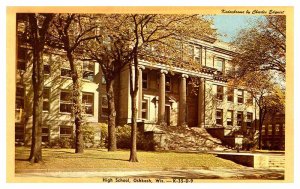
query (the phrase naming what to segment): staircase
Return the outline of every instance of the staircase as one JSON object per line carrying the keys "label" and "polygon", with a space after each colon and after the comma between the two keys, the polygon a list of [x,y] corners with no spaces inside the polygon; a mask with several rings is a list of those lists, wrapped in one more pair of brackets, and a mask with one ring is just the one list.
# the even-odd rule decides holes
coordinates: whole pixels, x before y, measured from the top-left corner
{"label": "staircase", "polygon": [[272,155],[274,156],[269,156],[269,168],[272,169],[284,169],[285,167],[285,156],[276,156]]}
{"label": "staircase", "polygon": [[222,151],[227,150],[227,148],[223,146],[221,140],[218,139],[211,136],[204,128],[200,128],[192,127],[193,128],[185,127],[160,126],[156,126],[158,127],[156,128],[160,130],[160,132],[164,133],[164,139],[160,144],[156,146],[156,150],[165,150],[187,152],[192,152],[192,151],[196,152],[202,151],[200,152],[213,151]]}

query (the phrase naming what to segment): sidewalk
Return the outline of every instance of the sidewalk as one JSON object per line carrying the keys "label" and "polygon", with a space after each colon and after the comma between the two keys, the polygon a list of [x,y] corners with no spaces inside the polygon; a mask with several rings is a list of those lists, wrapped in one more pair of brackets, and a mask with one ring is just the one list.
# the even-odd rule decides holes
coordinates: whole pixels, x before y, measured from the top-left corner
{"label": "sidewalk", "polygon": [[238,179],[236,180],[245,179],[253,179],[276,180],[284,180],[284,170],[257,169],[245,167],[245,169],[216,169],[212,170],[208,169],[178,170],[163,170],[149,171],[145,170],[135,171],[121,170],[117,171],[100,171],[94,170],[85,171],[87,170],[71,171],[53,171],[49,172],[45,170],[33,171],[28,171],[24,170],[16,172],[16,177],[44,177],[67,178],[88,178],[97,177],[101,178],[106,177],[128,177],[151,178],[181,178],[204,179]]}

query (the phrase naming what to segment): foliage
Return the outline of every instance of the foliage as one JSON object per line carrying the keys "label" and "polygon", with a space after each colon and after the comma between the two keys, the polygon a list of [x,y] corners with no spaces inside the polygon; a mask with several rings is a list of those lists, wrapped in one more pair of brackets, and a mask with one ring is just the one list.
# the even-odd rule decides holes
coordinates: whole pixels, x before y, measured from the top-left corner
{"label": "foliage", "polygon": [[49,147],[52,148],[74,148],[75,144],[74,142],[74,138],[73,137],[67,138],[69,137],[59,137],[61,138],[56,138],[52,141],[50,142]]}
{"label": "foliage", "polygon": [[258,21],[256,25],[254,25],[248,29],[241,31],[236,39],[233,44],[235,46],[238,53],[232,62],[237,71],[239,76],[253,71],[262,70],[260,71],[272,70],[276,71],[282,74],[285,74],[285,70],[286,60],[285,56],[286,54],[286,17],[283,15],[266,15],[262,21]]}
{"label": "foliage", "polygon": [[[117,140],[117,144],[118,148],[125,149],[130,149],[131,143],[131,126],[127,125],[123,125],[125,126],[121,126],[117,127],[116,132]],[[155,145],[154,141],[149,139],[145,138],[144,134],[140,132],[138,132],[137,135],[137,149],[144,150],[153,150]]]}
{"label": "foliage", "polygon": [[101,136],[100,147],[104,147],[106,148],[108,144],[108,125],[104,123],[100,123],[99,126],[101,130]]}

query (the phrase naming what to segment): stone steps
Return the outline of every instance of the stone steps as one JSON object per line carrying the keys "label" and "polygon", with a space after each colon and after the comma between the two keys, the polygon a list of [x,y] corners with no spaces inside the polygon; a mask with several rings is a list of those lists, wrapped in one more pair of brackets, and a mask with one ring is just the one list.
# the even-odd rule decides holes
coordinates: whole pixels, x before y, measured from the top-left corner
{"label": "stone steps", "polygon": [[269,159],[269,168],[274,169],[278,168],[283,169],[285,168],[285,157],[283,156],[270,156]]}
{"label": "stone steps", "polygon": [[164,132],[165,134],[165,142],[164,140],[165,145],[156,149],[159,150],[184,151],[200,151],[202,152],[215,150],[213,151],[223,151],[228,149],[222,145],[222,142],[218,139],[212,137],[205,129],[201,128],[178,127],[162,126],[158,126],[160,130]]}

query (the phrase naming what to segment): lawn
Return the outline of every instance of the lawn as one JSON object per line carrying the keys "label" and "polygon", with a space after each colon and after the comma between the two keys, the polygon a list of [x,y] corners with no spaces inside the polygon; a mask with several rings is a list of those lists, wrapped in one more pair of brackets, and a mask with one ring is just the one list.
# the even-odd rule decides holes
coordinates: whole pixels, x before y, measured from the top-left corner
{"label": "lawn", "polygon": [[115,170],[113,169],[124,170],[165,170],[195,168],[193,169],[224,168],[238,169],[243,167],[230,161],[219,158],[212,154],[196,153],[187,153],[165,152],[152,152],[138,151],[138,158],[139,162],[135,163],[128,162],[130,152],[128,151],[122,150],[114,152],[109,152],[102,149],[85,149],[84,154],[75,154],[73,149],[48,149],[50,148],[43,149],[43,163],[32,164],[27,161],[30,152],[30,148],[24,147],[16,147],[16,158],[15,162],[16,170],[35,170],[43,169],[56,171],[60,170],[64,171],[89,170]]}

